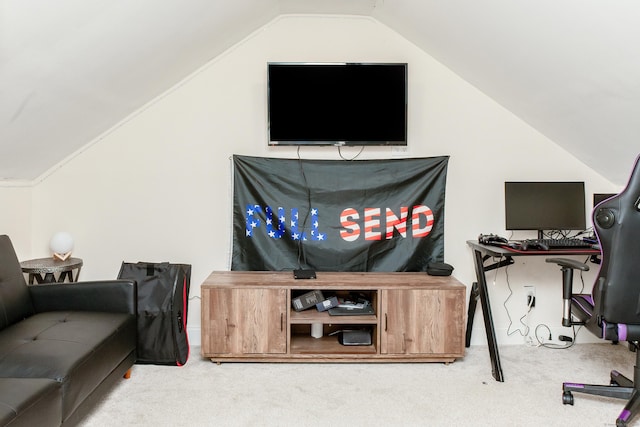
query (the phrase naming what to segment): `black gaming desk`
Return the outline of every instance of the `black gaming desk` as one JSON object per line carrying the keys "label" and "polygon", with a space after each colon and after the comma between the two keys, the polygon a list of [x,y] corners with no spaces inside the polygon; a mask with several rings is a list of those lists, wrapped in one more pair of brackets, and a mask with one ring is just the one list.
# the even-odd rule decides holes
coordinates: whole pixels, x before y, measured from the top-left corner
{"label": "black gaming desk", "polygon": [[[501,246],[493,246],[481,244],[474,240],[470,240],[466,243],[471,247],[474,253],[474,259],[477,281],[473,283],[470,295],[468,310],[466,334],[466,347],[470,346],[471,335],[474,316],[479,297],[483,314],[492,368],[492,375],[499,383],[504,381],[495,333],[487,286],[486,272],[494,269],[508,266],[514,263],[512,256],[546,256],[579,255],[599,255],[600,251],[596,249],[582,249],[529,250],[524,251]],[[490,260],[489,264],[484,263]]]}

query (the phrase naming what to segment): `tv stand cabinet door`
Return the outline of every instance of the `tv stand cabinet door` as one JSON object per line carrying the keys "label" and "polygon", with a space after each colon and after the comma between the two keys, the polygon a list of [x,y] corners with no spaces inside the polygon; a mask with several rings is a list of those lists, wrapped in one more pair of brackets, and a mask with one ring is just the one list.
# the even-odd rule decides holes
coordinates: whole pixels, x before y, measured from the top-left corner
{"label": "tv stand cabinet door", "polygon": [[203,353],[204,357],[239,355],[281,354],[286,353],[286,310],[287,292],[284,288],[268,289],[221,289],[203,289],[202,338]]}
{"label": "tv stand cabinet door", "polygon": [[464,302],[465,298],[464,289],[420,289],[382,290],[382,307],[381,354],[425,355],[462,357],[464,353]]}

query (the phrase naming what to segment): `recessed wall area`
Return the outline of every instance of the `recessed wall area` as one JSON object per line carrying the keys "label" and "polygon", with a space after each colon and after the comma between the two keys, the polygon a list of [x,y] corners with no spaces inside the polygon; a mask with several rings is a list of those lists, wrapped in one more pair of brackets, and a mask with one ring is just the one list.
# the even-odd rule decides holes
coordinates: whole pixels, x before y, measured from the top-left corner
{"label": "recessed wall area", "polygon": [[[116,278],[121,261],[167,261],[193,264],[189,324],[191,344],[200,344],[200,284],[212,270],[228,270],[231,230],[231,159],[232,154],[293,158],[297,156],[296,147],[268,147],[266,132],[266,62],[280,61],[345,62],[408,62],[408,146],[406,151],[383,147],[367,147],[358,159],[449,155],[445,218],[445,261],[453,265],[456,278],[469,287],[475,279],[471,252],[464,241],[477,238],[481,232],[508,235],[504,228],[504,181],[543,180],[584,181],[588,198],[593,193],[615,192],[619,189],[398,34],[371,18],[347,16],[290,15],[278,17],[94,140],[24,188],[0,186],[0,203],[12,213],[0,212],[2,232],[10,235],[21,258],[48,256],[48,240],[55,231],[69,231],[75,239],[74,256],[84,258],[81,280]],[[560,272],[544,263],[544,258],[509,268],[509,281],[515,295],[526,285],[536,285],[536,308],[530,319],[532,325],[543,323],[560,332],[561,303]],[[525,312],[524,298],[509,297],[504,271],[490,275],[494,317],[499,343],[522,343],[524,339],[517,334],[507,335],[509,319],[501,304],[506,301],[516,322]],[[303,148],[299,153],[302,158],[340,159],[337,147]],[[472,344],[485,343],[482,321],[476,320]],[[358,153],[359,147],[342,148],[342,155],[350,159]],[[592,271],[584,276],[586,286],[591,286]],[[579,337],[588,341],[588,333]]]}

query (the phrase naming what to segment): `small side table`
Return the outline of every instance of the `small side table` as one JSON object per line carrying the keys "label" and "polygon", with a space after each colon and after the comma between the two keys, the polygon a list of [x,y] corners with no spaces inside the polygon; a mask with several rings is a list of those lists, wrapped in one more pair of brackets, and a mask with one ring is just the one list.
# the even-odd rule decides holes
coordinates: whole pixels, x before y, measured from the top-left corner
{"label": "small side table", "polygon": [[[28,281],[30,285],[35,283],[39,284],[46,283],[61,283],[68,279],[69,282],[77,282],[83,262],[80,258],[69,258],[63,261],[52,258],[43,258],[27,260],[20,263],[23,272],[29,275]],[[58,278],[54,275],[59,274]],[[74,269],[76,271],[74,277]]]}

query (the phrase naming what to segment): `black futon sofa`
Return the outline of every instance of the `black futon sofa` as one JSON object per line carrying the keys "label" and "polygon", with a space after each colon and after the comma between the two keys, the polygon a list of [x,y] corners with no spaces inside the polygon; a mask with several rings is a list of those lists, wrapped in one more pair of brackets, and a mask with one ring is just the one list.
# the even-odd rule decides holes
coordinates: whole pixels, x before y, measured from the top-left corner
{"label": "black futon sofa", "polygon": [[136,340],[137,290],[135,280],[116,280],[27,286],[12,244],[8,236],[0,234],[0,426],[53,426],[77,424],[112,385],[126,374],[136,360]]}

